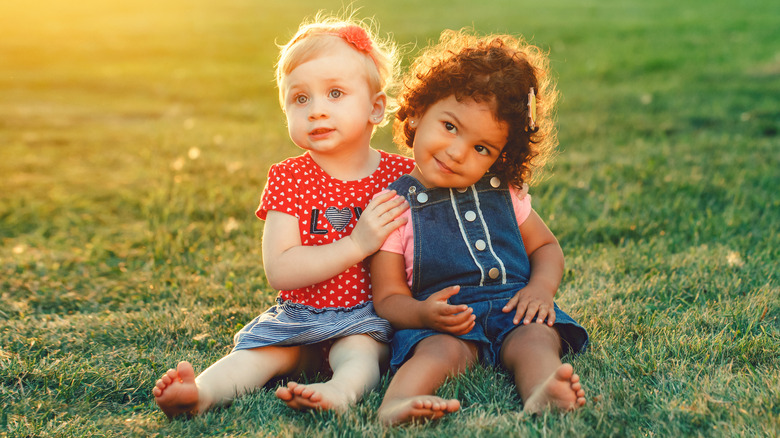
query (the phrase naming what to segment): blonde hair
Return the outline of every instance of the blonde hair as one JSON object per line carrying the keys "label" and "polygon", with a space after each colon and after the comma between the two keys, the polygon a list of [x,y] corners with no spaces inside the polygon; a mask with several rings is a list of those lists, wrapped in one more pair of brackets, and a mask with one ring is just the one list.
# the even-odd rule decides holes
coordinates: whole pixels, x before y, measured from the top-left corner
{"label": "blonde hair", "polygon": [[[373,92],[385,92],[387,96],[387,108],[386,115],[380,126],[387,123],[387,114],[392,113],[394,102],[389,95],[392,88],[396,85],[399,68],[399,63],[397,46],[389,39],[381,39],[377,35],[375,22],[369,19],[359,20],[354,19],[354,14],[344,18],[319,13],[310,21],[304,21],[289,42],[281,46],[275,73],[281,107],[284,107],[284,91],[281,84],[285,76],[301,64],[313,59],[324,50],[342,41],[350,45],[355,51],[363,56],[369,85]],[[355,26],[363,30],[370,41],[370,49],[366,51],[360,49],[352,42],[346,40],[342,35],[343,30]]]}

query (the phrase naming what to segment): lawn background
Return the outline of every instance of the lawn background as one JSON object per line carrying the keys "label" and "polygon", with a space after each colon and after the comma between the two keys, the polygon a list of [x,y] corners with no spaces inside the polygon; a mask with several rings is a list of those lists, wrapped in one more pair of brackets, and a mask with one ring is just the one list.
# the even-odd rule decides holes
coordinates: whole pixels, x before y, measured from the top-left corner
{"label": "lawn background", "polygon": [[[549,52],[563,98],[559,108],[560,147],[557,159],[532,188],[535,208],[559,238],[567,257],[566,275],[556,300],[591,332],[588,354],[571,358],[589,394],[587,407],[569,415],[526,416],[506,374],[481,367],[445,385],[441,394],[459,397],[465,409],[433,425],[386,428],[375,423],[375,412],[388,381],[347,414],[292,412],[264,389],[194,420],[167,422],[149,392],[156,378],[179,360],[188,359],[199,371],[230,351],[233,333],[272,302],[275,295],[263,278],[260,251],[263,224],[253,216],[269,165],[300,152],[289,142],[272,80],[277,46],[291,36],[304,16],[343,9],[341,1],[191,0],[112,2],[99,1],[11,0],[0,3],[0,434],[10,436],[318,436],[506,436],[776,436],[780,427],[780,288],[777,277],[780,254],[780,1],[482,1],[454,0],[355,2],[362,16],[371,16],[404,47],[405,62],[444,28],[474,27],[477,31],[520,33]],[[387,128],[374,137],[373,145],[394,152]]]}

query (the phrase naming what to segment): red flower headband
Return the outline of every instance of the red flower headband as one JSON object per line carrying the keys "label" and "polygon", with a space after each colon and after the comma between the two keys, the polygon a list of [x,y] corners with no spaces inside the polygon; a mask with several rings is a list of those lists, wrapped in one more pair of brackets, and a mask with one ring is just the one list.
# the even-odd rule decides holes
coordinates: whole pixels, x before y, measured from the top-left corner
{"label": "red flower headband", "polygon": [[338,35],[353,46],[360,51],[367,53],[370,53],[372,49],[372,42],[366,31],[362,27],[355,25],[349,25],[338,30]]}

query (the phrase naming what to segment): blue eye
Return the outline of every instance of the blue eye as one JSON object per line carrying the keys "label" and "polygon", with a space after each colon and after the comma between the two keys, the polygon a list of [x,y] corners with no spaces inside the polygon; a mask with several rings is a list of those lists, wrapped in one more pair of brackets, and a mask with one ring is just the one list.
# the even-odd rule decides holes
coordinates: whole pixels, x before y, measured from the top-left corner
{"label": "blue eye", "polygon": [[299,95],[295,97],[295,102],[298,104],[305,104],[307,101],[308,103],[308,97],[304,95]]}

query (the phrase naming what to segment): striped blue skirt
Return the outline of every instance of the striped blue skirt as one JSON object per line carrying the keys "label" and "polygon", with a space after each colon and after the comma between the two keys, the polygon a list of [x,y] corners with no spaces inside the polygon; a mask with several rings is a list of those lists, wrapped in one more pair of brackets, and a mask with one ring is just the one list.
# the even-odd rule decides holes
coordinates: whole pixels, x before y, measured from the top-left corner
{"label": "striped blue skirt", "polygon": [[372,302],[367,302],[351,308],[332,308],[320,309],[288,301],[278,300],[278,304],[273,306],[246,325],[234,337],[234,351],[274,345],[290,346],[312,344],[357,334],[365,334],[380,342],[389,343],[392,338],[393,330],[388,322],[376,315]]}

